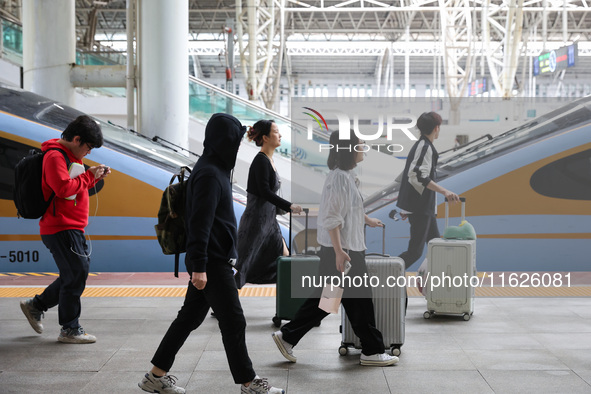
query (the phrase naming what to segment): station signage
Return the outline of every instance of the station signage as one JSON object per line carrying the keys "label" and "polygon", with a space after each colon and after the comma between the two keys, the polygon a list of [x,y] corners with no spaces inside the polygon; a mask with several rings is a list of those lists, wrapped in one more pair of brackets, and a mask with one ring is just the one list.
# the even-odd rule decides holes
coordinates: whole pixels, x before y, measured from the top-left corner
{"label": "station signage", "polygon": [[563,70],[567,68],[575,66],[577,60],[578,52],[577,43],[571,45],[547,52],[541,54],[533,59],[533,75],[535,76],[554,73],[554,72]]}
{"label": "station signage", "polygon": [[468,96],[470,97],[477,96],[484,93],[488,91],[487,80],[486,76],[481,79],[477,79],[471,82],[469,82],[468,87]]}

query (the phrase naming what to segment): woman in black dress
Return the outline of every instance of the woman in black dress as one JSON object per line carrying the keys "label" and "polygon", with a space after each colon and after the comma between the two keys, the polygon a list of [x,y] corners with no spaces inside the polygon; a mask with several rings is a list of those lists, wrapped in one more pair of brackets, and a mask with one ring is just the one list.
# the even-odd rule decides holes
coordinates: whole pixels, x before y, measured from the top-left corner
{"label": "woman in black dress", "polygon": [[281,145],[281,135],[276,124],[271,120],[260,120],[249,129],[247,136],[250,141],[255,141],[256,145],[261,147],[261,151],[256,155],[250,166],[247,187],[247,206],[241,218],[238,230],[238,257],[236,266],[237,272],[235,278],[239,290],[246,283],[266,284],[276,282],[276,258],[282,255],[288,255],[288,251],[282,236],[276,217],[278,210],[300,213],[303,208],[282,198],[277,194],[280,188],[281,181],[273,160],[274,151]]}

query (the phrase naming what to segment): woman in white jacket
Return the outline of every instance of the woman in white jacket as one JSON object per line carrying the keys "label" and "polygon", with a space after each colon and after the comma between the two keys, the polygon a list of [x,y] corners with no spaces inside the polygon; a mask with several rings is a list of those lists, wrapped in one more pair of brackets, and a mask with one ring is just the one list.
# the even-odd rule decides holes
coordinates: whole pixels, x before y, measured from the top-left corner
{"label": "woman in white jacket", "polygon": [[[367,275],[367,268],[365,260],[364,224],[374,227],[383,225],[378,219],[370,218],[364,213],[362,197],[358,189],[357,181],[353,170],[359,162],[363,160],[363,153],[359,146],[363,144],[354,134],[349,140],[339,140],[339,131],[331,133],[330,142],[331,149],[327,163],[330,171],[323,187],[318,219],[318,242],[321,246],[320,254],[321,264],[320,277],[333,276],[341,277],[347,261],[352,265],[348,273],[352,278]],[[396,364],[398,357],[386,355],[382,334],[376,327],[371,287],[349,287],[345,285],[342,302],[355,334],[361,339],[362,351],[360,359],[361,365],[374,366],[386,366]],[[281,330],[273,333],[273,339],[284,357],[291,362],[297,362],[292,349],[311,328],[317,325],[329,314],[318,307],[319,298],[310,298],[300,308],[292,321],[284,325]]]}

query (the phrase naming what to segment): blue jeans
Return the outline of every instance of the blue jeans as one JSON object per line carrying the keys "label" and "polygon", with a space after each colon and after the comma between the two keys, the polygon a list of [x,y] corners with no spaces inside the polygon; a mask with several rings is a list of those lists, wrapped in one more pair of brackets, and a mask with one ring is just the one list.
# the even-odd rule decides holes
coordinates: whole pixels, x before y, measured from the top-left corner
{"label": "blue jeans", "polygon": [[52,254],[59,271],[59,277],[45,289],[41,295],[36,295],[34,299],[33,304],[36,308],[45,311],[57,305],[59,324],[64,328],[80,328],[79,319],[81,312],[81,305],[80,298],[84,290],[89,271],[90,260],[88,256],[88,249],[83,231],[77,230],[66,230],[50,235],[41,235],[42,241]]}

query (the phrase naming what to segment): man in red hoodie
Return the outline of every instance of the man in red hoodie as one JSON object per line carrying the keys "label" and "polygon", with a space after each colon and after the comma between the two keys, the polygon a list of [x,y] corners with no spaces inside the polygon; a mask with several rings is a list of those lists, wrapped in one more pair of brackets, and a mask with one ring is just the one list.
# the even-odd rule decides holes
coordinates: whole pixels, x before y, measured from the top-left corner
{"label": "man in red hoodie", "polygon": [[57,341],[68,343],[96,343],[96,337],[85,333],[79,322],[81,311],[80,298],[84,290],[89,270],[90,255],[84,234],[84,230],[88,223],[89,211],[89,190],[110,173],[110,169],[103,165],[91,167],[85,170],[82,160],[93,149],[101,147],[103,143],[102,132],[98,123],[90,117],[83,115],[77,118],[68,125],[59,139],[48,140],[42,144],[42,151],[46,152],[43,161],[42,189],[46,200],[55,192],[53,200],[40,221],[40,232],[42,240],[53,256],[59,271],[59,277],[40,294],[31,299],[21,302],[21,308],[35,332],[42,333],[43,329],[41,318],[48,309],[58,305],[59,323],[62,327]]}

